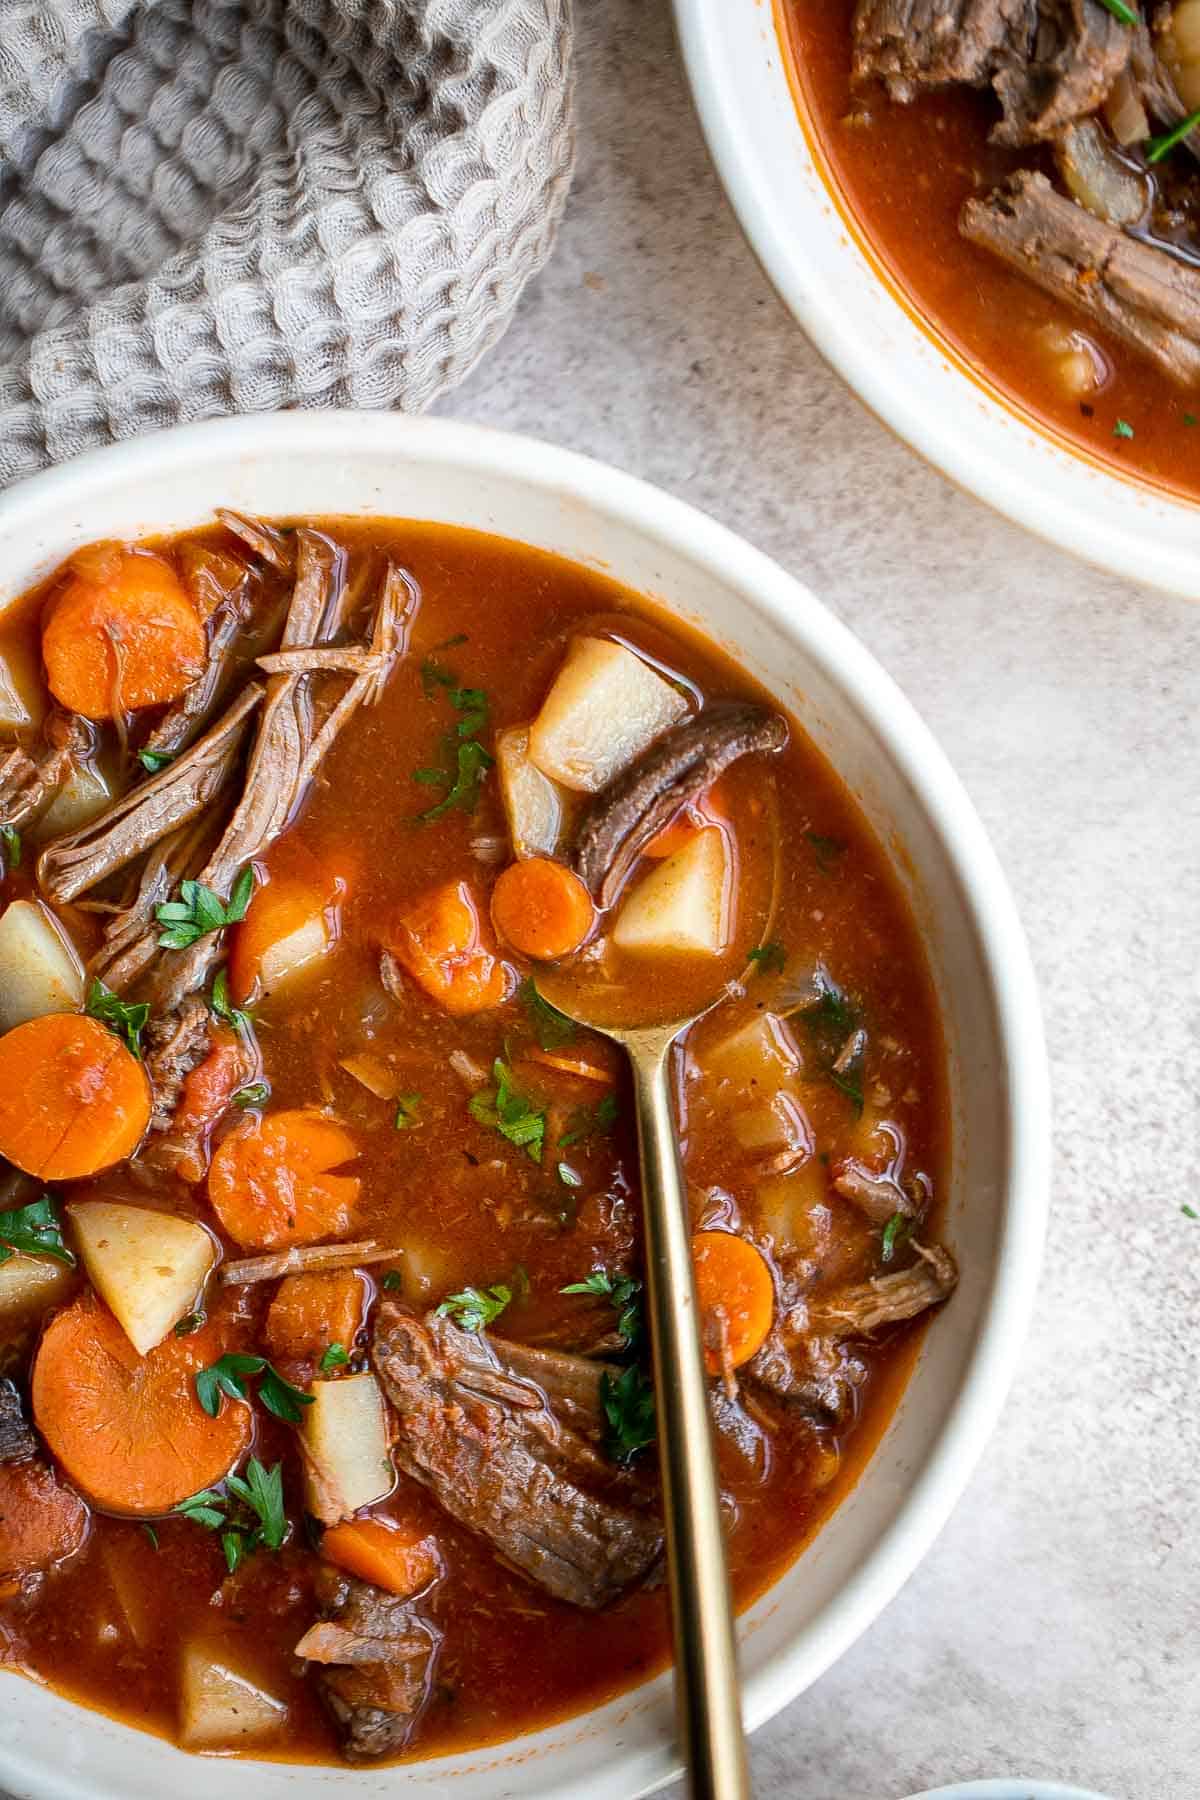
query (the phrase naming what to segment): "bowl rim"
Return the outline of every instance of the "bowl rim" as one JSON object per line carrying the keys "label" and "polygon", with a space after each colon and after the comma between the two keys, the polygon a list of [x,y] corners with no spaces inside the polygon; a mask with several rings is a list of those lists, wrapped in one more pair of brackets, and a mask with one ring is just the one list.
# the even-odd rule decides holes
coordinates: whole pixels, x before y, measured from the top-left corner
{"label": "bowl rim", "polygon": [[[812,146],[779,44],[781,0],[729,8],[724,0],[672,0],[676,31],[696,113],[710,156],[746,240],[771,284],[821,354],[871,412],[949,480],[1036,535],[1099,568],[1192,599],[1200,592],[1200,509],[1196,502],[1077,450],[1024,406],[993,388],[985,372],[948,344],[877,262],[865,236]],[[803,212],[807,236],[789,227],[778,199],[784,175],[768,151],[763,121],[784,96],[795,127],[787,142],[789,192]],[[758,71],[772,105],[750,103],[730,74],[731,33],[766,40]]]}
{"label": "bowl rim", "polygon": [[[72,506],[119,484],[135,488],[140,470],[152,465],[156,476],[238,458],[376,455],[517,482],[632,528],[676,558],[698,564],[744,603],[749,599],[862,713],[913,791],[944,855],[977,938],[996,1016],[1007,1155],[997,1253],[980,1322],[941,1430],[921,1470],[851,1578],[801,1636],[744,1685],[746,1729],[753,1731],[825,1672],[883,1610],[926,1554],[967,1484],[1006,1397],[1032,1314],[1047,1222],[1051,1150],[1048,1064],[1033,965],[1011,892],[975,808],[929,728],[865,645],[800,582],[738,535],[676,497],[610,465],[529,437],[453,420],[410,418],[391,413],[315,412],[252,415],[181,426],[95,450],[29,479],[0,496],[0,542],[19,540],[24,526],[55,511],[69,522]],[[609,1763],[571,1793],[590,1797],[653,1792],[681,1773],[673,1743],[662,1743],[649,1781],[641,1760],[636,1791],[628,1779],[636,1753],[615,1746]],[[23,1791],[50,1800],[101,1800],[94,1789],[54,1771],[54,1785],[0,1733],[0,1774],[26,1783]]]}

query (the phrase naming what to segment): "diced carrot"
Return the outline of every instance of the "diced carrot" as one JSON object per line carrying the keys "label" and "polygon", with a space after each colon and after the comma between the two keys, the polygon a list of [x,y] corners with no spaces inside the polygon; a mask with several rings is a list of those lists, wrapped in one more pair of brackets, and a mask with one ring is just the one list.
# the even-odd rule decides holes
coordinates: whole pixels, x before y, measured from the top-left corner
{"label": "diced carrot", "polygon": [[499,935],[521,954],[536,960],[551,960],[571,954],[583,944],[595,926],[596,915],[591,896],[581,879],[564,864],[548,857],[532,857],[513,863],[501,873],[492,892],[491,917]]}
{"label": "diced carrot", "polygon": [[283,1279],[270,1306],[265,1323],[266,1344],[276,1360],[302,1361],[319,1358],[335,1343],[349,1353],[361,1328],[366,1290],[361,1277],[353,1270],[334,1272],[292,1274]]}
{"label": "diced carrot", "polygon": [[32,1403],[38,1429],[73,1483],[104,1510],[128,1514],[159,1514],[225,1477],[249,1446],[254,1431],[249,1407],[226,1400],[214,1420],[200,1407],[193,1378],[233,1346],[230,1317],[226,1315],[181,1338],[172,1335],[144,1357],[137,1354],[117,1320],[88,1292],[52,1318],[43,1335],[32,1371]]}
{"label": "diced carrot", "polygon": [[479,913],[471,890],[466,881],[451,881],[408,902],[398,917],[390,948],[407,973],[450,1014],[460,1016],[496,1007],[505,1002],[511,987],[510,971],[484,939]]}
{"label": "diced carrot", "polygon": [[353,1519],[327,1529],[321,1539],[321,1554],[335,1565],[369,1583],[399,1596],[408,1597],[422,1589],[440,1572],[441,1562],[436,1537],[430,1535],[417,1539],[397,1528],[372,1519]]}
{"label": "diced carrot", "polygon": [[170,565],[160,557],[144,551],[108,546],[98,548],[77,570],[52,605],[43,629],[42,650],[49,688],[61,705],[96,721],[176,699],[204,669],[207,651],[205,632],[199,616]]}
{"label": "diced carrot", "polygon": [[241,1039],[232,1029],[214,1028],[210,1052],[185,1078],[172,1123],[172,1140],[182,1146],[173,1166],[183,1180],[195,1184],[204,1180],[208,1165],[208,1136],[231,1106],[234,1095],[248,1078],[252,1062]]}
{"label": "diced carrot", "polygon": [[614,1085],[615,1075],[612,1069],[596,1065],[579,1058],[568,1057],[534,1048],[524,1053],[522,1060],[535,1062],[558,1072],[607,1086]]}
{"label": "diced carrot", "polygon": [[32,1019],[0,1037],[0,1154],[29,1174],[53,1181],[84,1178],[124,1160],[137,1147],[149,1123],[152,1102],[150,1085],[141,1063],[98,1021],[86,1015],[59,1013]]}
{"label": "diced carrot", "polygon": [[358,1156],[357,1144],[341,1125],[314,1109],[297,1109],[248,1118],[224,1138],[213,1157],[208,1180],[209,1198],[225,1231],[243,1248],[270,1251],[337,1237],[348,1229],[361,1187],[358,1178],[329,1173]]}
{"label": "diced carrot", "polygon": [[0,1465],[0,1574],[9,1577],[46,1569],[70,1556],[83,1542],[88,1520],[88,1509],[78,1495],[58,1482],[53,1472],[40,1460]]}
{"label": "diced carrot", "polygon": [[692,1253],[706,1363],[710,1373],[717,1374],[745,1363],[759,1350],[771,1328],[774,1309],[774,1287],[769,1267],[758,1249],[743,1237],[724,1231],[703,1231],[692,1236]]}
{"label": "diced carrot", "polygon": [[230,991],[236,1005],[243,1006],[251,1000],[264,972],[264,959],[290,939],[297,941],[299,958],[306,962],[335,939],[338,927],[336,911],[343,884],[331,876],[327,884],[319,884],[303,878],[273,876],[257,888],[244,919],[233,931],[229,965]]}

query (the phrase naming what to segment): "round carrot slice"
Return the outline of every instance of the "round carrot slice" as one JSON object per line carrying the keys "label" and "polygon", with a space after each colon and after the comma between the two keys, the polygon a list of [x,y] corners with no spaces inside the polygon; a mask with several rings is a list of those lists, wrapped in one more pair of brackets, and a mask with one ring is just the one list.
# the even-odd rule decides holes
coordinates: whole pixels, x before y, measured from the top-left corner
{"label": "round carrot slice", "polygon": [[54,601],[43,629],[42,650],[49,688],[60,705],[98,721],[176,699],[204,669],[207,647],[203,624],[169,563],[151,553],[112,546],[89,557]]}
{"label": "round carrot slice", "polygon": [[222,1140],[209,1170],[208,1195],[224,1229],[238,1244],[248,1249],[265,1250],[308,1244],[343,1234],[348,1229],[361,1186],[357,1178],[329,1173],[358,1155],[356,1143],[341,1125],[313,1109],[298,1109],[249,1118]]}
{"label": "round carrot slice", "polygon": [[46,1180],[82,1179],[126,1159],[138,1145],[149,1123],[152,1101],[150,1085],[141,1063],[100,1022],[82,1014],[48,1014],[29,1021],[0,1037],[0,1153],[22,1170]]}
{"label": "round carrot slice", "polygon": [[254,1431],[249,1407],[225,1399],[215,1420],[203,1412],[195,1391],[195,1375],[230,1349],[229,1334],[218,1320],[183,1338],[171,1336],[144,1357],[136,1352],[114,1317],[89,1293],[53,1318],[43,1334],[32,1372],[32,1403],[37,1426],[70,1480],[103,1510],[124,1514],[160,1514],[225,1477],[248,1448]]}
{"label": "round carrot slice", "polygon": [[581,879],[564,864],[545,857],[533,857],[510,865],[498,878],[491,898],[492,919],[498,933],[518,952],[535,960],[551,960],[571,954],[581,946],[594,927],[596,915],[591,896]]}
{"label": "round carrot slice", "polygon": [[747,1362],[761,1347],[771,1328],[774,1306],[774,1288],[770,1269],[758,1249],[742,1236],[722,1231],[703,1231],[692,1236],[692,1252],[706,1364],[712,1375]]}

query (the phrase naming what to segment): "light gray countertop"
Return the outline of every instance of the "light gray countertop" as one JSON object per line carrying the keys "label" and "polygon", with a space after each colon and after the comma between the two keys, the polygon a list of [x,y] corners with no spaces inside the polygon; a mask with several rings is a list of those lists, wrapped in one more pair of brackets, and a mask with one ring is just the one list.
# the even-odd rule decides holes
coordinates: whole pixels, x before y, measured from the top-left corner
{"label": "light gray countertop", "polygon": [[690,110],[663,0],[579,0],[579,170],[566,226],[552,266],[528,293],[510,335],[441,411],[536,434],[622,465],[709,511],[804,578],[874,651],[929,721],[971,791],[1014,886],[1042,983],[1056,1102],[1056,1175],[1047,1263],[1032,1336],[1001,1426],[936,1550],[873,1629],[825,1678],[754,1738],[755,1790],[778,1800],[885,1800],[958,1778],[1018,1772],[1080,1783],[1122,1800],[1198,1800],[1200,1776],[1200,1224],[1180,1213],[1185,1200],[1200,1206],[1200,759],[1200,608],[1104,576],[1035,541],[954,489],[883,431],[816,356],[760,274],[723,199]]}

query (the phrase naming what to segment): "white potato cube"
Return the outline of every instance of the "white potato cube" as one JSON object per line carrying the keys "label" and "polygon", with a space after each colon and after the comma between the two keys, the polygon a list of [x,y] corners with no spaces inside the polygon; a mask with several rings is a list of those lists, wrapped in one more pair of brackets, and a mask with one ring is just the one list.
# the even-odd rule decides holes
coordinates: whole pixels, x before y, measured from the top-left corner
{"label": "white potato cube", "polygon": [[726,1082],[747,1093],[770,1092],[783,1083],[798,1077],[802,1069],[802,1057],[789,1027],[773,1013],[760,1013],[710,1046],[706,1045],[700,1059],[704,1074],[715,1081]]}
{"label": "white potato cube", "polygon": [[396,1480],[389,1450],[386,1405],[375,1377],[367,1373],[314,1383],[310,1390],[314,1404],[306,1408],[299,1434],[305,1458],[307,1510],[325,1525],[334,1524],[389,1494]]}
{"label": "white potato cube", "polygon": [[755,1195],[755,1222],[759,1230],[770,1235],[777,1252],[791,1252],[821,1263],[827,1255],[833,1242],[833,1214],[829,1201],[829,1184],[826,1170],[817,1157],[811,1157],[796,1168],[762,1182]]}
{"label": "white potato cube", "polygon": [[13,901],[0,916],[0,1032],[6,1032],[36,1017],[55,1012],[77,1011],[84,1002],[84,972],[76,953],[50,911],[36,900]]}
{"label": "white potato cube", "polygon": [[813,1142],[807,1119],[797,1100],[784,1090],[779,1090],[769,1098],[756,1099],[735,1109],[731,1122],[733,1135],[742,1148],[748,1151],[765,1153],[811,1153]]}
{"label": "white potato cube", "polygon": [[112,787],[101,770],[87,765],[78,766],[59,790],[50,806],[38,821],[32,835],[36,843],[45,843],[67,833],[81,829],[102,814],[113,800]]}
{"label": "white potato cube", "polygon": [[553,855],[558,846],[563,827],[564,811],[563,797],[560,787],[537,767],[528,754],[529,728],[520,726],[498,733],[495,745],[495,757],[501,792],[514,853],[520,859],[541,855]]}
{"label": "white potato cube", "polygon": [[22,645],[9,647],[0,658],[0,731],[21,732],[40,724],[46,708],[36,656]]}
{"label": "white potato cube", "polygon": [[330,933],[325,915],[323,911],[314,915],[285,937],[278,940],[263,952],[258,969],[262,994],[273,992],[302,970],[325,955],[330,946]]}
{"label": "white potato cube", "polygon": [[261,1739],[278,1731],[287,1720],[288,1704],[231,1665],[225,1645],[192,1641],[184,1647],[181,1662],[179,1692],[180,1701],[179,1724],[180,1742],[189,1750],[236,1748],[248,1741]]}
{"label": "white potato cube", "polygon": [[569,788],[590,793],[601,790],[667,728],[683,719],[689,709],[683,694],[633,651],[611,640],[583,636],[573,640],[564,663],[529,734],[528,753],[544,774]]}
{"label": "white potato cube", "polygon": [[0,1266],[0,1322],[7,1326],[26,1316],[33,1316],[64,1296],[73,1279],[72,1268],[59,1262],[16,1253]]}
{"label": "white potato cube", "polygon": [[728,945],[730,934],[729,868],[724,833],[714,828],[702,830],[640,881],[624,901],[611,934],[611,941],[621,951],[661,955],[692,953],[718,956]]}
{"label": "white potato cube", "polygon": [[100,1201],[80,1201],[67,1207],[77,1246],[90,1280],[141,1356],[164,1340],[179,1320],[192,1309],[215,1260],[216,1244],[201,1225],[176,1216],[134,1206]]}

